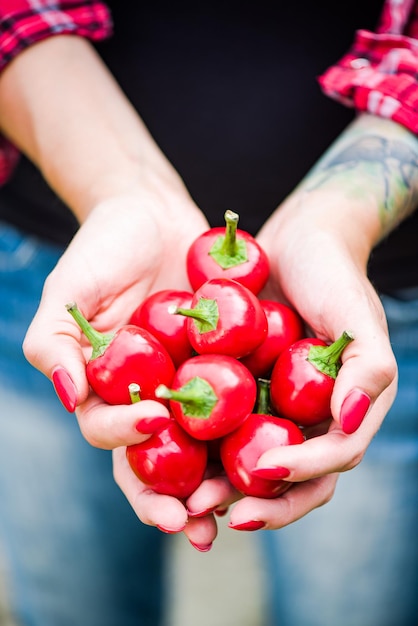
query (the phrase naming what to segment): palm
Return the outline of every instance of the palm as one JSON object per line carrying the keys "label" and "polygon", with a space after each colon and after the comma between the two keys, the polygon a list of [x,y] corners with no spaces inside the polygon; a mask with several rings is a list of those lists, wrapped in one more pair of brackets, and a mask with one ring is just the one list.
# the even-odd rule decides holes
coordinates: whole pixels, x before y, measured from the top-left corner
{"label": "palm", "polygon": [[198,212],[185,211],[187,218],[170,221],[163,230],[151,211],[139,210],[134,213],[130,212],[125,220],[121,219],[120,209],[113,212],[106,207],[106,225],[101,231],[96,223],[104,219],[103,215],[95,215],[92,220],[86,223],[73,242],[73,248],[66,251],[67,263],[73,268],[71,281],[74,285],[74,290],[81,299],[79,304],[87,309],[84,313],[101,327],[108,329],[126,321],[130,314],[138,304],[149,292],[164,288],[190,289],[185,269],[185,257],[191,241],[207,227],[205,220]]}

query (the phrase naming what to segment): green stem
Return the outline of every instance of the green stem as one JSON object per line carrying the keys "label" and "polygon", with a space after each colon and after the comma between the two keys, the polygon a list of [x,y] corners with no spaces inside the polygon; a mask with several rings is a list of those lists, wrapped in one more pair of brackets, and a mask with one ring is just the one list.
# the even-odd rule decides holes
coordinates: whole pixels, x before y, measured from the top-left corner
{"label": "green stem", "polygon": [[237,254],[237,246],[236,233],[239,219],[239,215],[231,210],[227,210],[224,215],[225,220],[226,224],[225,234],[222,247],[221,249],[221,253],[227,256],[232,257]]}
{"label": "green stem", "polygon": [[93,348],[91,359],[94,359],[103,354],[115,336],[113,333],[109,334],[100,333],[99,331],[95,330],[87,320],[81,313],[76,303],[73,302],[66,305],[66,308],[75,320]]}
{"label": "green stem", "polygon": [[194,377],[179,389],[170,389],[164,385],[160,385],[156,388],[155,393],[156,397],[166,399],[177,401],[181,403],[184,414],[191,417],[202,418],[206,419],[211,416],[212,411],[218,400],[214,390],[207,381],[199,377]]}
{"label": "green stem", "polygon": [[216,238],[209,252],[210,255],[221,268],[226,269],[240,265],[248,261],[247,245],[245,239],[241,237],[237,237],[237,228],[239,215],[231,210],[227,210],[224,215],[226,224],[225,233]]}
{"label": "green stem", "polygon": [[196,322],[197,327],[200,334],[214,330],[217,328],[219,317],[219,311],[217,301],[212,299],[200,298],[195,307],[189,309],[183,308],[176,308],[172,311],[173,313],[193,318]]}
{"label": "green stem", "polygon": [[140,402],[141,398],[140,397],[140,386],[136,383],[130,383],[128,387],[130,397],[131,401],[132,404]]}
{"label": "green stem", "polygon": [[194,308],[188,309],[187,309],[179,307],[175,309],[174,313],[177,314],[192,318],[203,322],[208,322],[208,316],[205,312],[204,310],[201,310],[197,308],[193,309]]}
{"label": "green stem", "polygon": [[183,403],[198,405],[201,400],[200,395],[198,391],[190,390],[186,391],[170,389],[163,385],[159,385],[156,390],[156,396],[161,398],[174,400]]}
{"label": "green stem", "polygon": [[270,381],[262,378],[257,378],[257,398],[255,406],[255,413],[260,414],[269,415],[271,414],[270,399]]}
{"label": "green stem", "polygon": [[328,346],[311,346],[307,359],[310,362],[321,372],[335,379],[342,364],[341,361],[341,355],[348,344],[354,340],[354,334],[350,331],[344,331],[339,339]]}

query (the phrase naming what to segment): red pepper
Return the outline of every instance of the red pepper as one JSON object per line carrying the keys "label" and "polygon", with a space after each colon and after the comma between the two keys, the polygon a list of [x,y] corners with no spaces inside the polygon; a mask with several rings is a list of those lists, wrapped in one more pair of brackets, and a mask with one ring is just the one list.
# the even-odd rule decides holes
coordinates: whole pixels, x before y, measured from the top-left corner
{"label": "red pepper", "polygon": [[237,428],[252,411],[256,399],[257,391],[256,383],[254,378],[246,367],[236,359],[228,356],[218,354],[197,355],[185,362],[179,367],[173,380],[171,389],[163,385],[157,388],[156,393],[157,397],[169,399],[170,408],[177,422],[191,435],[197,439],[204,440],[212,440],[220,437]]}
{"label": "red pepper", "polygon": [[258,381],[260,397],[257,413],[252,413],[236,430],[222,438],[220,446],[220,452],[221,460],[227,476],[231,484],[244,495],[268,499],[275,498],[288,490],[292,483],[281,479],[271,480],[255,476],[252,472],[261,455],[269,449],[280,446],[300,444],[304,442],[304,436],[299,427],[292,421],[271,415],[268,411],[268,403],[265,398],[268,393],[268,381],[262,379]]}
{"label": "red pepper", "polygon": [[336,377],[341,366],[341,354],[345,348],[354,338],[350,332],[345,331],[339,339],[330,345],[317,338],[307,338],[297,341],[279,356],[274,366],[271,377],[271,402],[274,409],[279,415],[292,420],[298,424],[305,426],[318,424],[332,417],[330,403]]}
{"label": "red pepper", "polygon": [[268,378],[279,355],[288,347],[305,336],[303,320],[295,310],[285,304],[270,300],[260,300],[260,303],[265,311],[268,323],[268,328],[267,335],[262,343],[252,352],[241,360],[252,373],[256,379],[261,378]]}
{"label": "red pepper", "polygon": [[[205,442],[194,439],[183,430],[174,419],[169,424],[162,427],[144,442],[126,447],[126,455],[129,463],[136,476],[144,483],[157,493],[169,495],[182,499],[189,497],[197,488],[203,480],[207,463],[207,446]],[[132,401],[137,401],[138,395],[138,385],[130,386]]]}
{"label": "red pepper", "polygon": [[191,318],[187,320],[187,330],[190,343],[196,352],[200,354],[213,353],[225,354],[236,358],[244,357],[260,345],[267,335],[267,318],[258,298],[248,289],[236,281],[224,278],[219,278],[206,281],[194,294],[190,309],[176,308],[173,312]]}
{"label": "red pepper", "polygon": [[267,255],[252,235],[247,232],[236,228],[239,218],[238,214],[228,210],[225,214],[226,227],[214,227],[199,236],[192,244],[189,249],[186,261],[187,273],[192,287],[195,291],[206,281],[213,278],[222,277],[235,280],[244,285],[254,293],[258,294],[266,283],[269,275],[269,263]]}
{"label": "red pepper", "polygon": [[187,335],[186,320],[180,316],[173,316],[170,312],[173,306],[185,308],[190,307],[194,295],[190,292],[179,290],[166,289],[154,293],[147,297],[135,310],[131,316],[129,323],[134,324],[149,331],[162,343],[169,353],[176,367],[192,356],[193,351]]}
{"label": "red pepper", "polygon": [[156,399],[155,392],[156,387],[161,384],[170,385],[175,373],[175,369],[172,360],[164,346],[150,333],[146,330],[133,325],[124,325],[113,333],[105,334],[96,331],[83,316],[74,302],[65,307],[73,317],[93,347],[92,354],[86,366],[86,376],[93,391],[109,404],[130,404],[131,400],[128,389],[130,383],[135,382],[140,385],[142,399]]}

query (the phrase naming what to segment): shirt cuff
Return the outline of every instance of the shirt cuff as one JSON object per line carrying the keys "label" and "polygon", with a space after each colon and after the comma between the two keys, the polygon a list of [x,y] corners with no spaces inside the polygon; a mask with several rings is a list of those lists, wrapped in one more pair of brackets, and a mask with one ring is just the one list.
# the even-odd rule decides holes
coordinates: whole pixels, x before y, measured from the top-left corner
{"label": "shirt cuff", "polygon": [[407,36],[387,34],[377,34],[363,30],[356,32],[355,41],[349,52],[339,61],[324,72],[318,79],[321,88],[326,95],[360,112],[365,112],[390,119],[404,126],[413,133],[418,134],[418,41]]}
{"label": "shirt cuff", "polygon": [[112,22],[109,10],[103,2],[89,1],[82,3],[72,0],[61,3],[39,2],[30,3],[20,0],[16,0],[14,9],[8,12],[0,7],[0,71],[4,69],[18,54],[31,45],[49,37],[60,34],[73,34],[96,41],[106,38],[112,34]]}

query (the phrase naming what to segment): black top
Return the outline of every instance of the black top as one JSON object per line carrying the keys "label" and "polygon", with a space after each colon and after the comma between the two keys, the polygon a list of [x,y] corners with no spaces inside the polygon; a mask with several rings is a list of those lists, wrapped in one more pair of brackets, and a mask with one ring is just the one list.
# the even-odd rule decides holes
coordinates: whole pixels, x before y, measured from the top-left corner
{"label": "black top", "polygon": [[[267,217],[291,191],[330,144],[353,118],[354,112],[322,95],[315,78],[347,51],[358,28],[374,29],[382,6],[381,0],[357,0],[347,3],[347,11],[333,0],[317,3],[308,0],[290,3],[261,1],[257,3],[247,2],[176,3],[170,2],[138,3],[117,0],[110,2],[115,24],[115,36],[96,47],[148,127],[156,141],[180,174],[194,199],[213,225],[222,225],[224,211],[228,208],[240,213],[240,227],[255,234]],[[46,185],[38,171],[23,158],[9,183],[0,189],[0,218],[65,247],[78,226],[71,213]],[[418,284],[417,212],[373,252],[369,274],[378,289],[385,291]]]}

